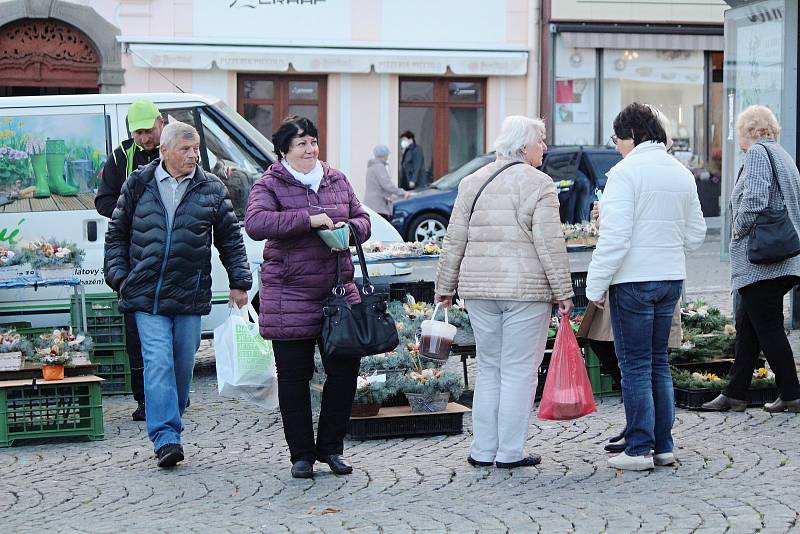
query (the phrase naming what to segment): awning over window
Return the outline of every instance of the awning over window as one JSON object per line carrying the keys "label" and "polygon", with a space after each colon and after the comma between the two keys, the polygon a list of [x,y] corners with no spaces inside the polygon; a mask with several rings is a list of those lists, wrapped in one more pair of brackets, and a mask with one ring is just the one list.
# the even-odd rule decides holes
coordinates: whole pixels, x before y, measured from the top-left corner
{"label": "awning over window", "polygon": [[573,48],[599,48],[633,50],[685,50],[724,51],[724,39],[722,35],[659,34],[623,33],[564,32],[559,34],[567,46]]}
{"label": "awning over window", "polygon": [[363,49],[329,48],[294,48],[284,47],[145,43],[127,42],[135,66],[176,69],[207,70],[214,65],[223,70],[258,72],[285,72],[292,66],[295,71],[309,73],[367,73],[373,70],[378,73],[437,75],[445,74],[448,68],[456,75],[476,75],[521,76],[527,73],[528,53],[524,51],[482,51]]}

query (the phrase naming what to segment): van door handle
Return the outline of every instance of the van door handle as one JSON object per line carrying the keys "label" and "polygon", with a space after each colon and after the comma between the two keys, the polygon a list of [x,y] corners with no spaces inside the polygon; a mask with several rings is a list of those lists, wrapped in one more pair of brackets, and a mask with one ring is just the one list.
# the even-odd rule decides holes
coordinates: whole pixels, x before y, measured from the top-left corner
{"label": "van door handle", "polygon": [[87,240],[90,242],[96,242],[98,237],[98,229],[96,221],[87,221]]}

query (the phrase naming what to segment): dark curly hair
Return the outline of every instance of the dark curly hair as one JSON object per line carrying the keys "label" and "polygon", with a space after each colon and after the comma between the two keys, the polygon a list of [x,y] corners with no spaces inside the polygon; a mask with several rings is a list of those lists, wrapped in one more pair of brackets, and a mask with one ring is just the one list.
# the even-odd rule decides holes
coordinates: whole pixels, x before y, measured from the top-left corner
{"label": "dark curly hair", "polygon": [[651,141],[667,144],[667,136],[665,131],[658,118],[647,105],[635,102],[625,107],[616,117],[613,122],[613,127],[615,135],[620,139],[633,139],[634,147],[645,141]]}
{"label": "dark curly hair", "polygon": [[291,143],[294,138],[302,137],[309,135],[318,139],[318,130],[314,123],[308,118],[293,115],[285,118],[277,131],[273,134],[272,139],[274,150],[279,159],[283,159],[291,147]]}

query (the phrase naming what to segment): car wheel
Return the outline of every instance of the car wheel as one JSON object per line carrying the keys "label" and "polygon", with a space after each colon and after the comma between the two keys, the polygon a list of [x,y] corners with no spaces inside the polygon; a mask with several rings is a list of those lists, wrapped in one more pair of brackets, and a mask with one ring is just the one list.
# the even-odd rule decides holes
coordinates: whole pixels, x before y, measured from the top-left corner
{"label": "car wheel", "polygon": [[441,215],[433,213],[427,213],[419,216],[412,221],[407,239],[413,242],[424,242],[435,241],[440,244],[445,236],[448,223],[448,219]]}

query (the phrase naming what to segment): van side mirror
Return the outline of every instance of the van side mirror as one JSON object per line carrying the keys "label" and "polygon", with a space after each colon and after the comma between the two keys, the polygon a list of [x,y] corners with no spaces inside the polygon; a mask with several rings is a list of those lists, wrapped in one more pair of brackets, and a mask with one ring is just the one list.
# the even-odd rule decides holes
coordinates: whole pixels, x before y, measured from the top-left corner
{"label": "van side mirror", "polygon": [[98,230],[96,221],[87,221],[87,240],[90,242],[96,242],[97,238]]}

